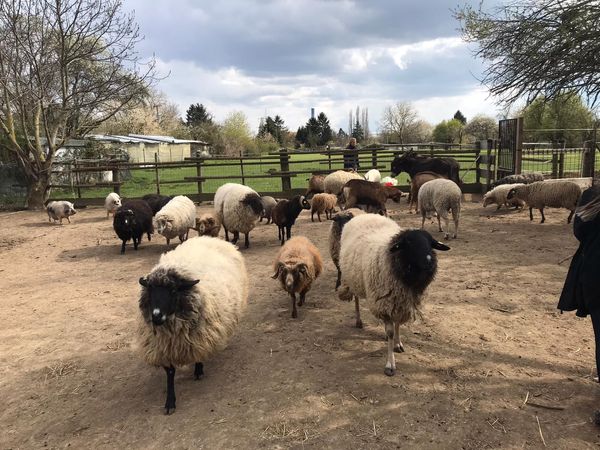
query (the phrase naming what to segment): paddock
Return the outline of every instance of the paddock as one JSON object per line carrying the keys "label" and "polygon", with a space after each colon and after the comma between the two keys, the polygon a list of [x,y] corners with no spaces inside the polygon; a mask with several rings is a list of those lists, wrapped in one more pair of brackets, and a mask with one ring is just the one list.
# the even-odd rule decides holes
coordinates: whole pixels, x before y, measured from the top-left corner
{"label": "paddock", "polygon": [[[354,305],[339,301],[334,291],[336,272],[327,250],[329,221],[311,223],[309,210],[302,213],[291,232],[308,236],[322,252],[326,270],[310,291],[297,319],[291,319],[289,298],[272,278],[271,263],[279,247],[276,226],[261,224],[250,234],[251,248],[242,250],[252,282],[248,310],[228,348],[205,364],[205,378],[195,382],[191,366],[176,371],[177,409],[171,417],[163,414],[166,384],[163,370],[146,366],[135,352],[138,278],[150,270],[167,247],[164,238],[155,234],[151,242],[144,239],[137,253],[129,243],[125,255],[102,208],[81,209],[68,225],[49,224],[45,212],[0,213],[0,269],[2,324],[0,328],[0,395],[2,399],[0,448],[401,448],[553,448],[576,449],[591,448],[600,442],[599,429],[589,421],[592,412],[600,406],[600,387],[593,382],[594,345],[591,321],[555,309],[569,263],[564,260],[578,247],[564,210],[548,210],[546,224],[539,224],[539,213],[530,223],[527,211],[507,211],[464,202],[458,239],[448,241],[451,251],[439,253],[439,271],[426,296],[421,319],[400,329],[406,352],[398,355],[396,377],[383,375],[386,348],[383,327],[363,308],[364,330],[354,328]],[[405,227],[420,226],[420,217],[408,213],[404,199],[400,205],[388,202],[389,215]],[[425,227],[441,240],[434,223]]]}

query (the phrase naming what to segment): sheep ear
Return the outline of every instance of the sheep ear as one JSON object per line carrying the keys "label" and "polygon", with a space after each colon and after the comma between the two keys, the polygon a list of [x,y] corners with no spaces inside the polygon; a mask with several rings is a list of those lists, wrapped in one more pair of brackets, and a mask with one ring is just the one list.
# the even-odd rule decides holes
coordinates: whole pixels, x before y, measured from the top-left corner
{"label": "sheep ear", "polygon": [[178,281],[177,286],[177,290],[181,291],[190,289],[200,281],[199,279],[195,280],[182,280]]}
{"label": "sheep ear", "polygon": [[148,282],[147,278],[143,277],[140,277],[139,280],[139,284],[145,287],[148,287]]}
{"label": "sheep ear", "polygon": [[444,251],[450,250],[450,247],[434,239],[432,239],[432,248],[439,250]]}

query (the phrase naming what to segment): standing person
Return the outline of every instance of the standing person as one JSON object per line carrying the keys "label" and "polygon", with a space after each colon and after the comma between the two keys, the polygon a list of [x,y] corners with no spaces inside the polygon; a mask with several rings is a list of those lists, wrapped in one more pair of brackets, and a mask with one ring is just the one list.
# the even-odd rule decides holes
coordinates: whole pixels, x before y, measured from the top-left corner
{"label": "standing person", "polygon": [[[594,186],[583,192],[575,216],[573,224],[573,231],[580,244],[572,259],[558,305],[558,309],[562,311],[571,311],[576,310],[576,316],[585,317],[590,314],[595,337],[595,350],[597,375],[600,375],[600,186]],[[600,426],[600,409],[594,413],[594,422]]]}
{"label": "standing person", "polygon": [[351,169],[356,170],[359,168],[359,164],[357,148],[357,142],[355,137],[350,139],[343,156],[344,162],[344,169]]}

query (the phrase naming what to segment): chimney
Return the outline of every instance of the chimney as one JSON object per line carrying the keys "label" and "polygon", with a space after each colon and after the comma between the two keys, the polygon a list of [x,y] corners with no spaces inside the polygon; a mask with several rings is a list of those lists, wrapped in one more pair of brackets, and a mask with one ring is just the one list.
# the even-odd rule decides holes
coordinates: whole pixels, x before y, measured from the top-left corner
{"label": "chimney", "polygon": [[314,108],[315,107],[311,108],[311,118],[315,119],[314,118],[315,116],[315,112]]}

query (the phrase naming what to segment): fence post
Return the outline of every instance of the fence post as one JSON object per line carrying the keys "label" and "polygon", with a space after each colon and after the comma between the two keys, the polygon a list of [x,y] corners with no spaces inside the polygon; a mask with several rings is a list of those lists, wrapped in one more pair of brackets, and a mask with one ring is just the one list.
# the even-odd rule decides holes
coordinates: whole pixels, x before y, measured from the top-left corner
{"label": "fence post", "polygon": [[430,146],[430,156],[433,157],[434,155],[434,146],[432,143]]}
{"label": "fence post", "polygon": [[558,175],[558,155],[557,153],[553,151],[552,156],[552,161],[551,159],[552,165],[552,173],[551,177],[554,179],[556,179]]}
{"label": "fence post", "polygon": [[331,150],[329,150],[328,152],[327,150],[328,166],[328,170],[331,171],[332,169],[331,152]]}
{"label": "fence post", "polygon": [[289,155],[286,148],[280,150],[280,170],[282,173],[281,177],[282,183],[282,192],[291,191],[291,179],[289,175]]}
{"label": "fence post", "polygon": [[245,180],[244,167],[242,156],[240,152],[240,159],[239,157],[240,166],[241,178],[242,184],[246,185],[245,184]]}
{"label": "fence post", "polygon": [[475,162],[476,166],[475,171],[476,175],[476,179],[475,181],[478,186],[479,190],[481,190],[481,186],[480,167],[480,163],[481,145],[481,141],[476,141],[476,151],[475,155],[476,159]]}
{"label": "fence post", "polygon": [[[495,141],[491,139],[487,139],[487,166],[486,187],[486,191],[489,191],[491,184],[491,179],[494,175],[492,173],[492,151],[495,146]],[[495,160],[496,156],[495,154],[494,163],[494,167],[496,167],[496,162]]]}
{"label": "fence post", "polygon": [[375,149],[373,149],[371,153],[372,159],[372,166],[373,168],[377,168],[377,150]]}
{"label": "fence post", "polygon": [[564,167],[565,157],[565,153],[566,152],[562,151],[559,153],[558,170],[558,178],[564,178]]}
{"label": "fence post", "polygon": [[517,126],[515,140],[515,145],[514,168],[515,174],[522,174],[522,163],[523,141],[523,117],[519,117],[517,120]]}
{"label": "fence post", "polygon": [[[202,164],[201,166],[202,161],[200,160],[196,160],[196,173],[197,177],[201,177],[202,175]],[[203,181],[199,180],[197,182],[197,188],[198,194],[201,194],[202,192],[202,182]]]}
{"label": "fence post", "polygon": [[158,166],[158,155],[156,152],[154,156],[155,164],[155,175],[156,191],[159,196],[160,194],[160,180]]}

